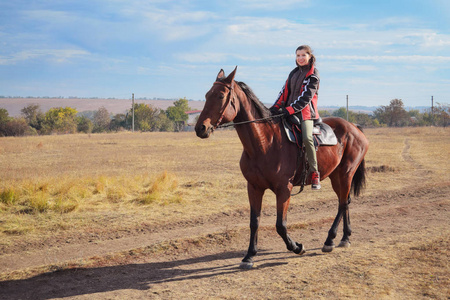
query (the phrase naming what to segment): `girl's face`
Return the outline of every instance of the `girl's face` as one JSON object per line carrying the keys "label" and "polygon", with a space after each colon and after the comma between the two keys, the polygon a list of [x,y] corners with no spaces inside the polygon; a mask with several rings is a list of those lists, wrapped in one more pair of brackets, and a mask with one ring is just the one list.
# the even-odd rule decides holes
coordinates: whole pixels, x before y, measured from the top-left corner
{"label": "girl's face", "polygon": [[309,61],[311,57],[312,56],[308,54],[305,49],[301,49],[303,50],[297,50],[296,53],[296,61],[299,66],[305,66],[309,64]]}

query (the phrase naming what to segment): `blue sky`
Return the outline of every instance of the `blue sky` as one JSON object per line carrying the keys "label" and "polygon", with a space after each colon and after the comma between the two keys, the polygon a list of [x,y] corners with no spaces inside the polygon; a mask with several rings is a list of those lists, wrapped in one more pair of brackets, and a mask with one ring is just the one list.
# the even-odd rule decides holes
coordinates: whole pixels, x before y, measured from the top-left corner
{"label": "blue sky", "polygon": [[321,78],[318,106],[344,106],[347,94],[351,105],[371,106],[388,105],[391,99],[402,99],[405,106],[429,106],[433,95],[435,102],[450,104],[450,4],[448,0],[333,1],[287,0],[283,1],[253,0],[230,1],[96,0],[58,1],[54,0],[14,1],[0,0],[0,96],[61,96],[130,98],[133,92],[136,97],[183,98],[203,100],[221,67],[228,73],[238,66],[236,79],[247,83],[264,103],[272,104],[290,71],[295,65],[295,49],[302,44],[308,44],[314,49]]}

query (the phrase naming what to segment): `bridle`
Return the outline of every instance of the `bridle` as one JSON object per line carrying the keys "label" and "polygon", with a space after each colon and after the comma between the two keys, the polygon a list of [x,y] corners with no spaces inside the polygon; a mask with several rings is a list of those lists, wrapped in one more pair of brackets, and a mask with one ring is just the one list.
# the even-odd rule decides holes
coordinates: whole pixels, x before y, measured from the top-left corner
{"label": "bridle", "polygon": [[230,104],[235,108],[234,100],[235,96],[235,92],[233,96],[232,95],[234,91],[234,81],[231,82],[231,86],[225,83],[220,81],[216,81],[213,85],[218,84],[222,85],[229,89],[229,93],[225,104],[222,110],[221,111],[220,116],[216,123],[213,127],[215,129],[222,128],[251,123],[264,122],[278,117],[282,117],[283,115],[284,114],[272,115],[268,117],[253,120],[238,122],[236,123],[232,122],[225,124],[219,125],[222,121],[227,109]]}
{"label": "bridle", "polygon": [[221,111],[220,116],[215,125],[214,124],[214,128],[219,128],[219,124],[221,123],[228,108],[231,103],[235,109],[235,105],[232,100],[234,99],[234,94],[232,97],[232,95],[234,91],[234,81],[231,82],[231,85],[229,85],[220,81],[216,81],[213,85],[219,84],[224,86],[229,89],[229,91],[227,99],[223,108]]}

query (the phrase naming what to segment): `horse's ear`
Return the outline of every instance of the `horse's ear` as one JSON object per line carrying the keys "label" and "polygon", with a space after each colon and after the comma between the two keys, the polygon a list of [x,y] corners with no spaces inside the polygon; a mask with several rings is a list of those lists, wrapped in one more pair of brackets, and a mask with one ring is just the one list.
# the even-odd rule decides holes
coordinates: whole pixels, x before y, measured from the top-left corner
{"label": "horse's ear", "polygon": [[235,76],[237,70],[237,66],[236,66],[232,73],[229,74],[225,81],[231,83],[233,80]]}
{"label": "horse's ear", "polygon": [[216,81],[225,77],[225,73],[223,69],[221,69],[218,74],[216,80]]}

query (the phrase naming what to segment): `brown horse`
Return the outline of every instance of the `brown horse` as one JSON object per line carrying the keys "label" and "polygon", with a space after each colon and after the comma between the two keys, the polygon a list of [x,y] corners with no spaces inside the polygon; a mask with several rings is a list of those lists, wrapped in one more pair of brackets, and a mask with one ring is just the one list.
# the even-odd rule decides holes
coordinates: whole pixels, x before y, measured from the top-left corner
{"label": "brown horse", "polygon": [[[254,265],[252,258],[257,254],[257,236],[263,195],[266,189],[272,190],[276,195],[277,211],[276,230],[286,244],[287,249],[301,255],[305,252],[303,245],[293,241],[287,233],[286,223],[292,188],[296,185],[300,185],[303,164],[298,168],[297,161],[298,147],[287,139],[286,135],[281,129],[282,125],[279,118],[271,119],[269,111],[257,98],[249,87],[242,82],[234,81],[236,69],[226,78],[224,71],[220,71],[212,87],[206,94],[206,100],[204,108],[195,127],[197,136],[201,138],[208,138],[213,130],[222,124],[233,121],[239,137],[243,145],[243,151],[240,162],[240,168],[247,181],[248,195],[251,209],[250,224],[251,233],[248,251],[241,264],[241,268],[250,268]],[[351,233],[349,212],[350,194],[352,188],[355,196],[359,194],[365,183],[365,175],[364,158],[368,148],[368,141],[360,129],[356,126],[340,118],[325,118],[324,122],[331,126],[339,142],[334,146],[320,146],[317,155],[319,169],[322,179],[327,177],[331,179],[332,187],[339,199],[338,212],[321,251],[330,252],[334,247],[333,240],[336,236],[340,219],[344,219],[343,236],[339,246],[347,248],[350,244],[349,237]],[[309,180],[305,183],[310,184]]]}

